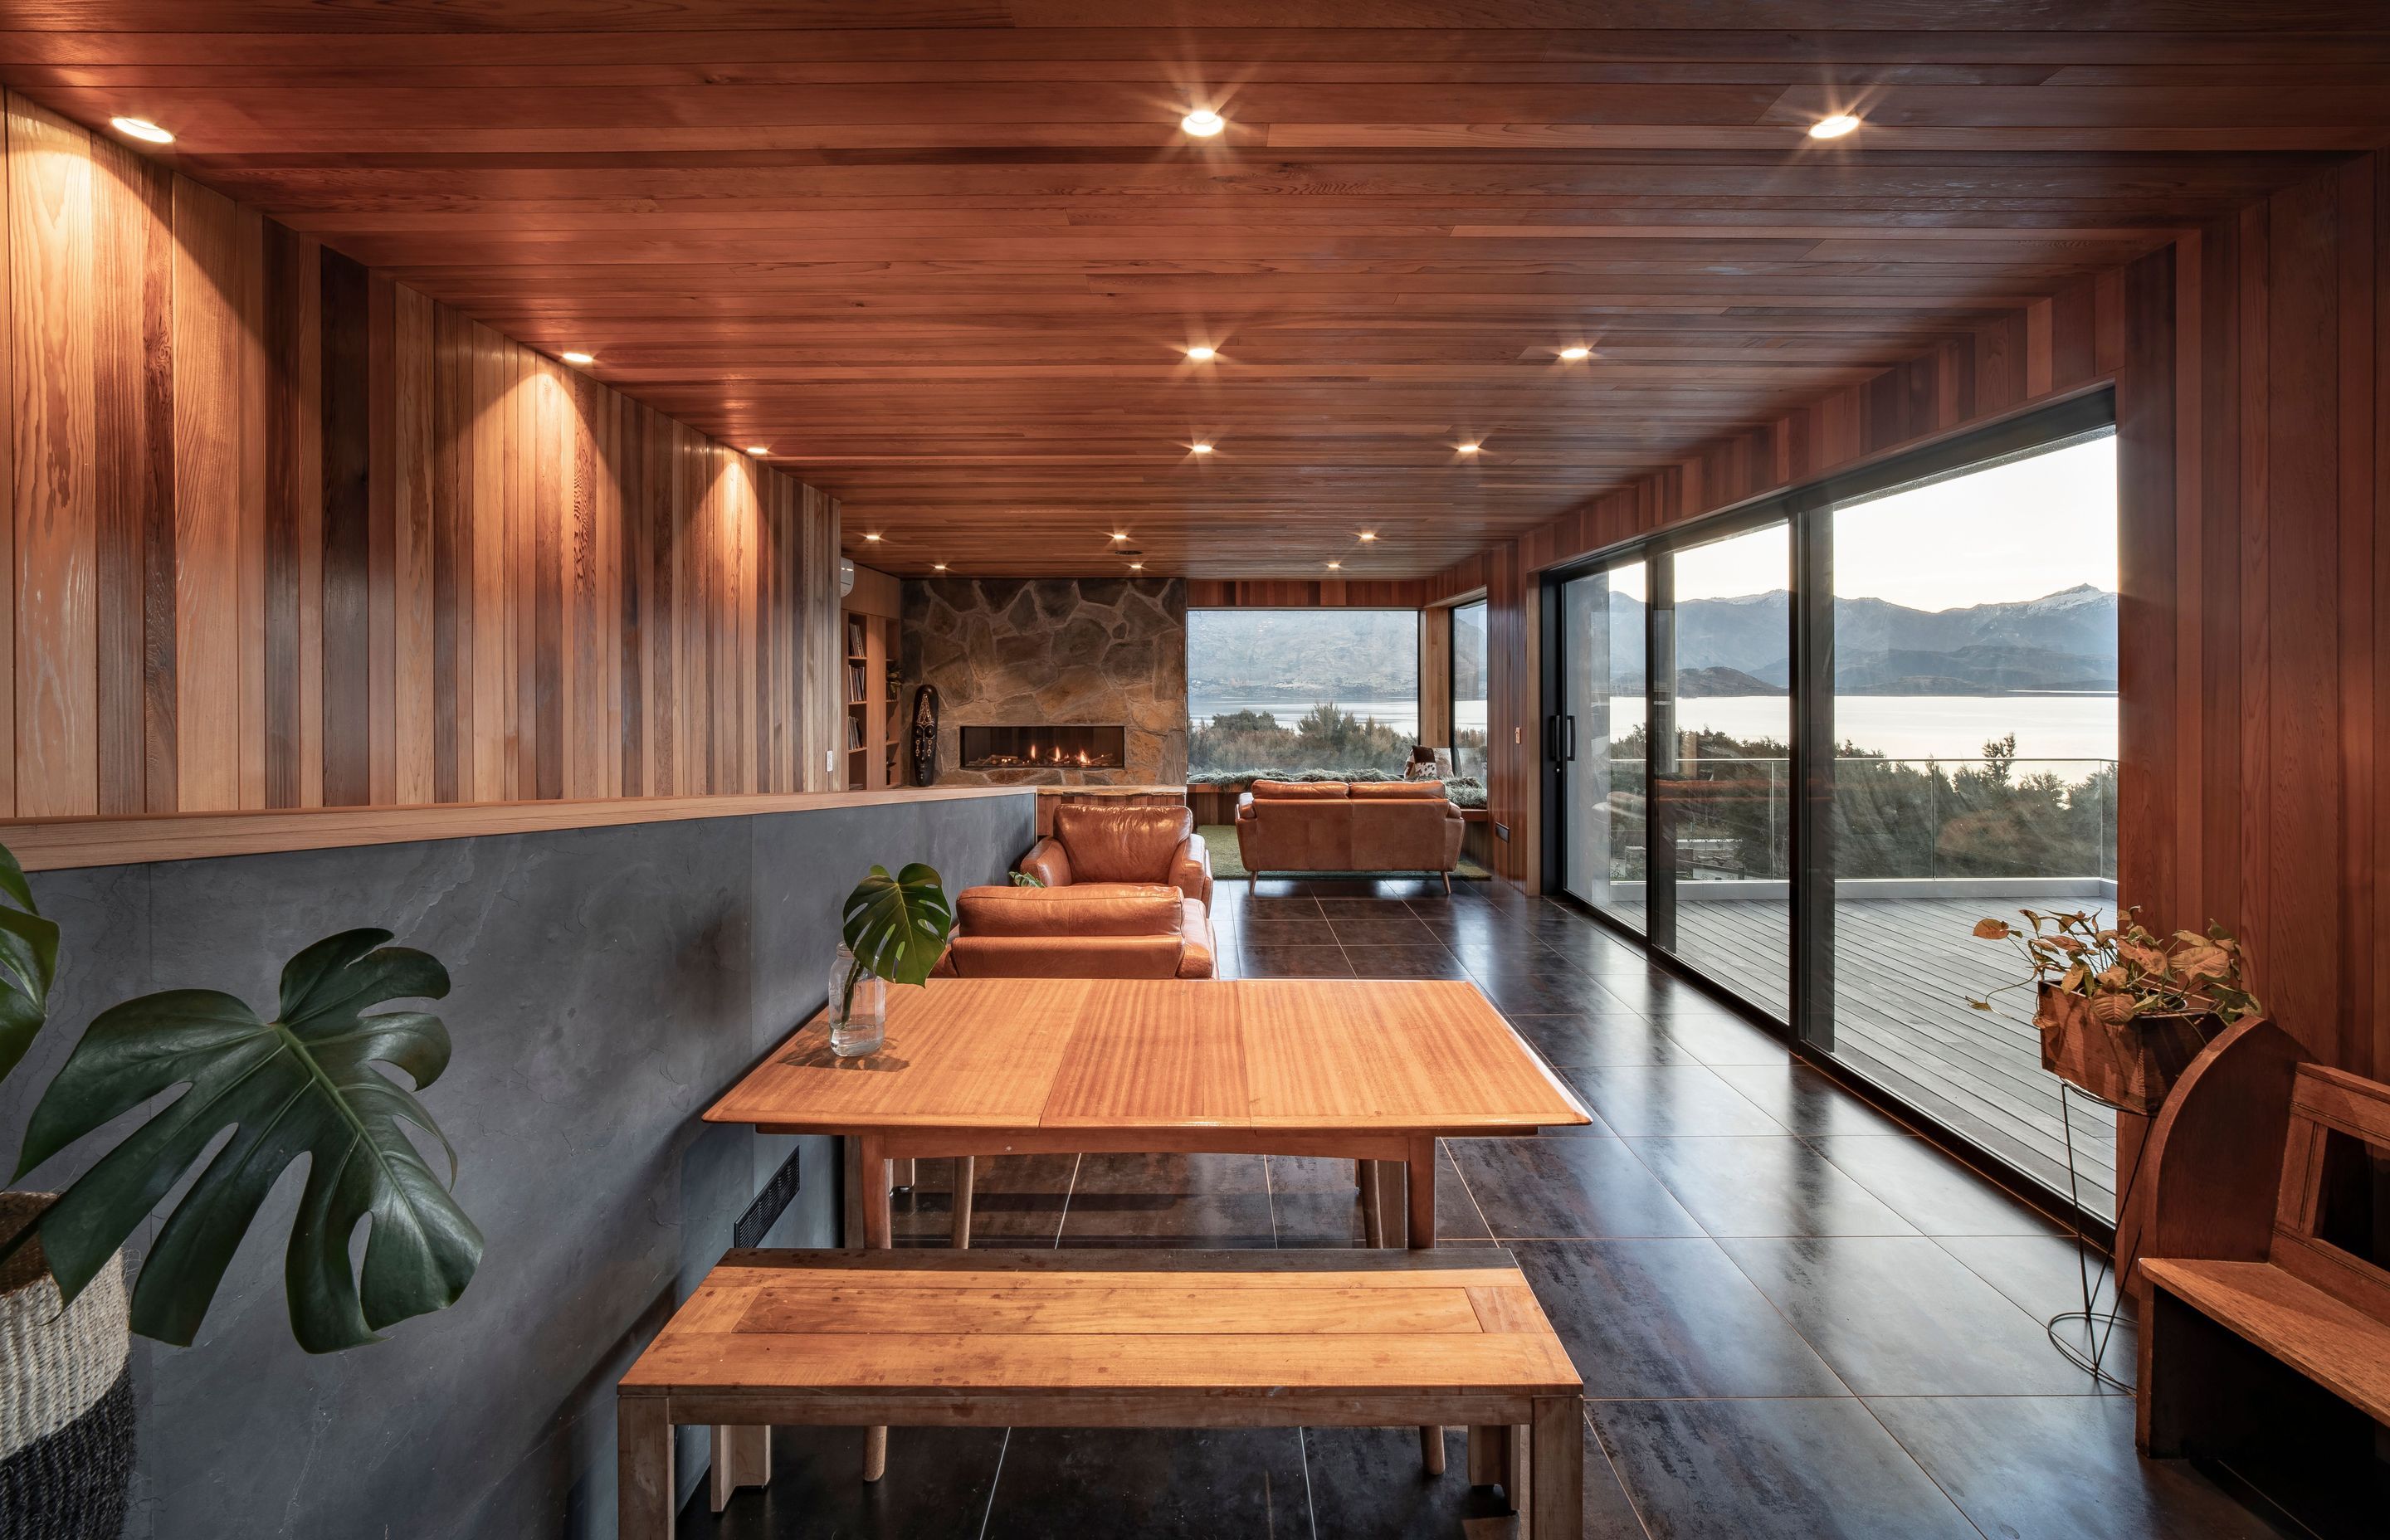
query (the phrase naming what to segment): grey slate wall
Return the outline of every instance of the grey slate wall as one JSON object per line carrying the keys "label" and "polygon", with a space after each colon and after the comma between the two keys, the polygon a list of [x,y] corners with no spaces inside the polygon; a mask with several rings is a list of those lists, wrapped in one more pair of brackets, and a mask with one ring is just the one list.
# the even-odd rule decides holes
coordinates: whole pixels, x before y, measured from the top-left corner
{"label": "grey slate wall", "polygon": [[[870,864],[928,859],[954,891],[1000,876],[1034,840],[1034,795],[1017,795],[38,874],[37,900],[64,928],[65,962],[48,1029],[0,1090],[0,1149],[11,1168],[33,1101],[94,1013],[128,996],[162,987],[221,987],[270,1009],[281,962],[310,941],[348,927],[379,924],[446,963],[454,988],[440,1008],[456,1044],[451,1070],[424,1097],[462,1162],[457,1195],[488,1240],[480,1272],[457,1306],[394,1328],[384,1343],[312,1358],[291,1341],[282,1297],[280,1243],[302,1178],[294,1167],[269,1200],[191,1349],[135,1341],[141,1444],[132,1540],[614,1535],[613,1381],[729,1241],[730,1226],[794,1141],[699,1122],[703,1109],[823,1001],[842,897]],[[802,1189],[770,1244],[832,1245],[838,1168],[831,1140],[807,1139]],[[88,1164],[98,1139],[62,1155],[22,1185],[56,1188]],[[684,1431],[683,1491],[703,1469],[701,1434]]]}

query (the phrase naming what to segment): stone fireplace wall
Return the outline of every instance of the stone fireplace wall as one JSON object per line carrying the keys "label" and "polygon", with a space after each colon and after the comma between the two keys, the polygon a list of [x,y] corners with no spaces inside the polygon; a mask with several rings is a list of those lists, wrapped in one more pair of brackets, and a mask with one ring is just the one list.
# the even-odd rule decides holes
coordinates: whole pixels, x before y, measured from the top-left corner
{"label": "stone fireplace wall", "polygon": [[[943,784],[1184,784],[1188,754],[1186,590],[1183,580],[934,578],[904,584],[905,721],[909,724],[919,685],[932,684],[939,693],[938,779]],[[964,725],[1029,724],[1123,725],[1126,730],[1125,768],[960,769],[959,729]]]}

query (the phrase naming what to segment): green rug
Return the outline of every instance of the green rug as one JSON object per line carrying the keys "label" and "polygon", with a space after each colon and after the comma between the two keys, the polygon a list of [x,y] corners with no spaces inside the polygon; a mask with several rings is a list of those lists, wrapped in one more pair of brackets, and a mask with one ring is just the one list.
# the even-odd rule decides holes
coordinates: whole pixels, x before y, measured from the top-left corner
{"label": "green rug", "polygon": [[[1200,826],[1198,832],[1208,847],[1214,880],[1243,879],[1250,875],[1241,862],[1234,827],[1226,825]],[[1492,874],[1464,853],[1452,875],[1458,880],[1488,880]],[[1368,879],[1381,877],[1421,875],[1356,872],[1307,872],[1300,875],[1307,879]]]}

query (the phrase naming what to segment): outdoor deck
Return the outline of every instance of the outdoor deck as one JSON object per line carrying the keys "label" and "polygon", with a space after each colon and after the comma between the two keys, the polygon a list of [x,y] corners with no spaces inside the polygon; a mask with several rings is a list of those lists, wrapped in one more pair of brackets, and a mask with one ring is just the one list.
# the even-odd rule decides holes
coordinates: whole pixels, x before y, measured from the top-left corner
{"label": "outdoor deck", "polygon": [[[1988,1017],[1965,1004],[2021,976],[2021,965],[2009,946],[1971,937],[1973,921],[1987,916],[2014,918],[2019,908],[2090,907],[2094,900],[1993,896],[1846,901],[1837,903],[1837,1015],[1834,1056],[1849,1068],[2062,1193],[2067,1188],[2067,1129],[2062,1123],[2060,1083],[2041,1069],[2029,995],[2016,990],[1994,997],[1996,1011]],[[1763,899],[1679,903],[1679,956],[1684,961],[1781,1019],[1789,1010],[1789,904]],[[2077,1097],[2068,1104],[2082,1203],[2095,1214],[2113,1215],[2115,1181],[2114,1115]]]}

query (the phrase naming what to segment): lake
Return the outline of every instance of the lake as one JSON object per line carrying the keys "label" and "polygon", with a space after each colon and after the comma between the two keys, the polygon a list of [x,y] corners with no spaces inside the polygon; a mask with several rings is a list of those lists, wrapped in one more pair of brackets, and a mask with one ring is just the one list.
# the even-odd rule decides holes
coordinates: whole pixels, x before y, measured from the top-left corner
{"label": "lake", "polygon": [[[1837,700],[1837,738],[1896,758],[1958,760],[1980,757],[1983,742],[2014,731],[2020,758],[2111,760],[2117,756],[2117,705],[2114,695],[2021,695],[2013,696],[1844,696]],[[1715,697],[1679,701],[1679,725],[1718,731],[1741,738],[1787,737],[1790,703],[1786,697]],[[1190,696],[1190,715],[1199,725],[1219,713],[1246,710],[1271,712],[1288,728],[1309,709],[1311,701],[1232,699]],[[1340,700],[1340,708],[1414,734],[1419,718],[1416,700]],[[1638,699],[1616,705],[1613,732],[1623,735],[1642,722],[1642,701]],[[1458,725],[1483,725],[1483,707],[1465,701],[1455,710]]]}

